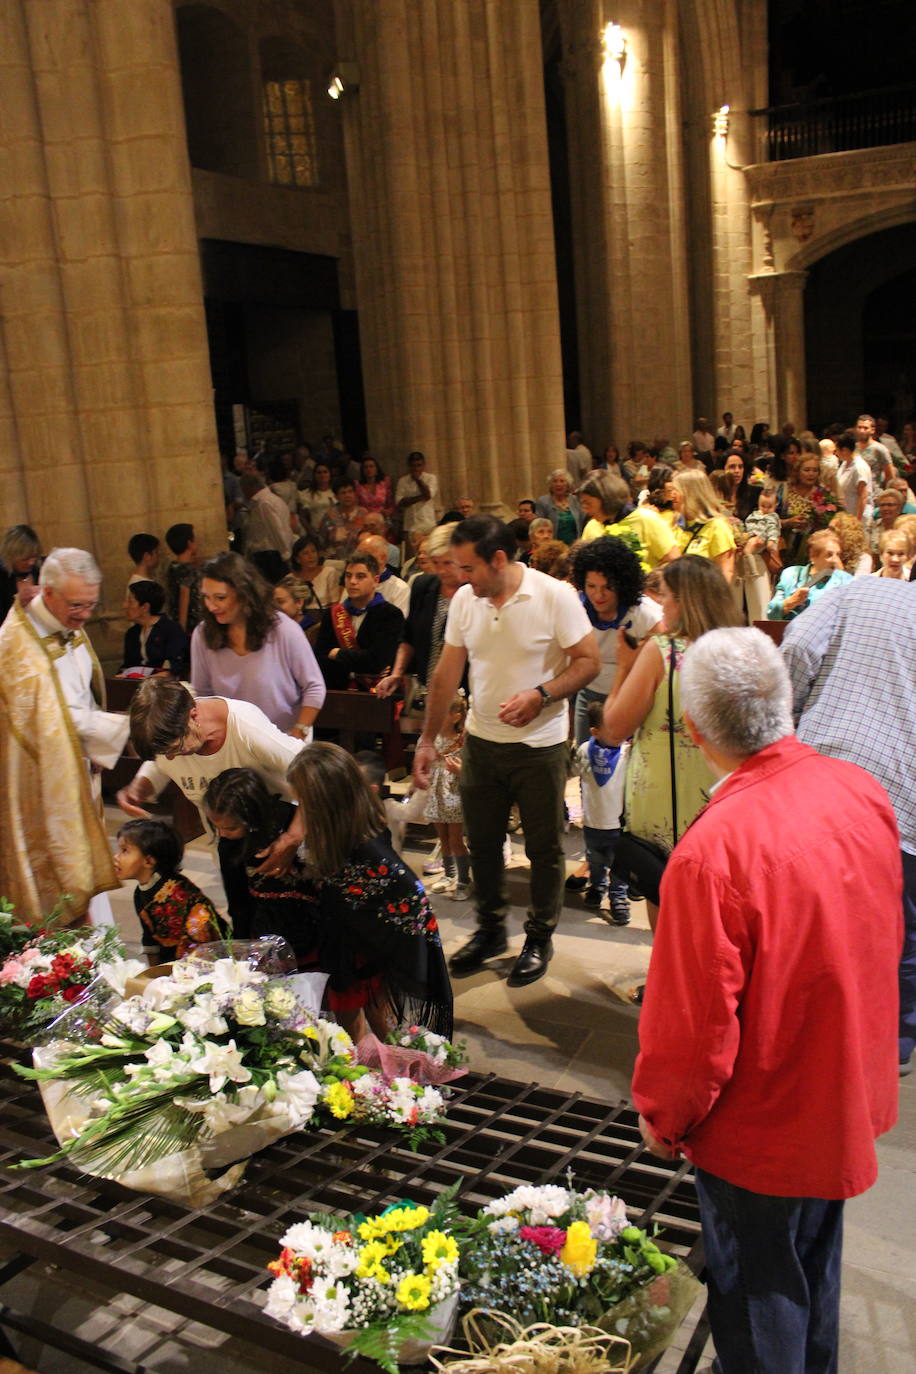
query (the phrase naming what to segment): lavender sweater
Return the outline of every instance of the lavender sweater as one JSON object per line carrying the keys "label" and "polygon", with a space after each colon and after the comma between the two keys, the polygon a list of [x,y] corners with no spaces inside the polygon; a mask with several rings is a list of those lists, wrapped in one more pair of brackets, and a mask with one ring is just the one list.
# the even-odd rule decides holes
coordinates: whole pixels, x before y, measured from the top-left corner
{"label": "lavender sweater", "polygon": [[322,707],[326,692],[325,684],[309,643],[300,626],[288,617],[278,613],[274,627],[261,649],[240,656],[230,648],[215,650],[208,648],[203,637],[204,627],[201,623],[194,630],[191,641],[191,684],[198,696],[215,696],[250,702],[259,707],[270,722],[286,733],[296,721],[302,706]]}

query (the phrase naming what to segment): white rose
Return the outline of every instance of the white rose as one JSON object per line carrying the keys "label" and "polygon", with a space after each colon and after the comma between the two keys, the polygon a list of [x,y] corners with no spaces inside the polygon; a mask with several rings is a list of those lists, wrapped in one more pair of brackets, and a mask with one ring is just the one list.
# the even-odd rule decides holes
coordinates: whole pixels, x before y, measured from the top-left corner
{"label": "white rose", "polygon": [[249,1026],[265,1025],[264,1004],[259,993],[252,987],[245,987],[234,1000],[232,1012],[233,1017],[239,1024]]}

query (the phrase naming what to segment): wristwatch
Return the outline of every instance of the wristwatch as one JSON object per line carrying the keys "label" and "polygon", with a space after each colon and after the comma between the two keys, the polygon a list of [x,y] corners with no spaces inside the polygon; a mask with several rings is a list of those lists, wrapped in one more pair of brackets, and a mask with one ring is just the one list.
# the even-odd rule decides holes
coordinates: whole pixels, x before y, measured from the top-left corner
{"label": "wristwatch", "polygon": [[554,699],[543,685],[538,684],[535,689],[540,695],[545,705],[554,704]]}

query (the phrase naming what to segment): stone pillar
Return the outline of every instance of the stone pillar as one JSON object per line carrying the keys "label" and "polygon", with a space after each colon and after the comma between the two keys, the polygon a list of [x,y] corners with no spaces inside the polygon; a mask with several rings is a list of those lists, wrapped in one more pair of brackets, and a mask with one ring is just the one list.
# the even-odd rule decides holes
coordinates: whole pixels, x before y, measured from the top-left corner
{"label": "stone pillar", "polygon": [[126,566],[126,540],[139,529],[159,533],[179,519],[195,523],[203,546],[222,547],[225,533],[208,356],[172,8],[168,0],[41,0],[11,0],[0,8],[0,77],[4,92],[2,143],[7,170],[0,193],[4,249],[0,269],[3,374],[0,378],[0,434],[3,440],[4,490],[14,494],[13,516],[35,525],[45,546],[71,543],[92,550],[107,576],[107,604],[120,606]]}
{"label": "stone pillar", "polygon": [[421,449],[438,475],[446,503],[466,493],[487,509],[544,490],[546,471],[564,461],[563,393],[538,6],[535,0],[336,0],[338,57],[357,64],[360,89],[342,99],[364,381],[370,442],[392,474],[403,472],[407,451]]}
{"label": "stone pillar", "polygon": [[[620,445],[635,436],[649,441],[659,432],[677,441],[689,419],[692,405],[678,59],[677,7],[673,0],[559,0],[564,53],[563,66],[569,139],[579,349],[581,358],[582,428],[595,449],[613,437]],[[609,22],[619,23],[627,44],[622,63],[605,56],[600,36]]]}
{"label": "stone pillar", "polygon": [[799,430],[806,424],[806,384],[804,310],[804,293],[807,271],[760,273],[749,278],[752,296],[756,297],[762,318],[754,331],[755,336],[763,340],[765,348],[766,405],[772,428],[776,430],[787,421],[792,421]]}

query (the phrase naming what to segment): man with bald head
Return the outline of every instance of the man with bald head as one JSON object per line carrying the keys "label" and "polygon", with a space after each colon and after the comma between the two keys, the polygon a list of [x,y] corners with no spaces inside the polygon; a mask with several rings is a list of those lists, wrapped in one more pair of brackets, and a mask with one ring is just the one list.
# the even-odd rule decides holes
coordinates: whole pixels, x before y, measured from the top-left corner
{"label": "man with bald head", "polygon": [[16,602],[0,630],[0,768],[9,785],[0,790],[0,892],[14,903],[20,917],[35,922],[66,897],[64,922],[78,920],[88,909],[95,923],[111,923],[110,907],[101,894],[118,886],[101,818],[100,772],[115,765],[127,740],[128,717],[105,712],[103,674],[84,629],[99,601],[101,574],[91,554],[77,548],[57,548],[45,559],[40,576],[40,592],[26,608]]}
{"label": "man with bald head", "polygon": [[389,545],[386,539],[382,535],[364,533],[360,538],[356,550],[371,553],[381,570],[377,590],[388,603],[395,606],[406,617],[409,608],[410,591],[407,583],[394,573],[387,561]]}

